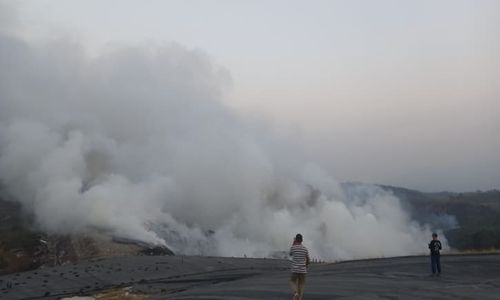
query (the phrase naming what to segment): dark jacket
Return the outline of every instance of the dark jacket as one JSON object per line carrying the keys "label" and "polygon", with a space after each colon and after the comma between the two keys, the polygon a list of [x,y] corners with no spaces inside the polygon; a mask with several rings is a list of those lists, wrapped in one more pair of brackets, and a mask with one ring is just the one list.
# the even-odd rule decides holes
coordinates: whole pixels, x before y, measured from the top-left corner
{"label": "dark jacket", "polygon": [[432,240],[429,244],[430,254],[434,256],[436,255],[440,255],[440,252],[439,252],[442,248],[441,242],[438,240]]}

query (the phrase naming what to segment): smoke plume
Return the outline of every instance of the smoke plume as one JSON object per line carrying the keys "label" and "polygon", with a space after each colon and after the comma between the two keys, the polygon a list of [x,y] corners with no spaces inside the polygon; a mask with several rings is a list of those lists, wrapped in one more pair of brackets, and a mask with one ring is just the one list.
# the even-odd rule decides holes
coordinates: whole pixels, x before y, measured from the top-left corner
{"label": "smoke plume", "polygon": [[71,234],[97,231],[156,244],[166,245],[179,253],[236,256],[268,256],[288,248],[295,233],[302,232],[313,257],[325,259],[346,259],[414,254],[425,252],[431,229],[411,220],[394,195],[374,186],[362,185],[345,188],[318,167],[302,158],[298,144],[231,110],[223,102],[225,91],[232,85],[228,72],[215,64],[203,53],[172,44],[161,47],[124,47],[90,58],[79,43],[62,39],[44,43],[32,44],[4,33],[0,37],[0,181],[6,191],[32,213],[39,228],[49,233]]}

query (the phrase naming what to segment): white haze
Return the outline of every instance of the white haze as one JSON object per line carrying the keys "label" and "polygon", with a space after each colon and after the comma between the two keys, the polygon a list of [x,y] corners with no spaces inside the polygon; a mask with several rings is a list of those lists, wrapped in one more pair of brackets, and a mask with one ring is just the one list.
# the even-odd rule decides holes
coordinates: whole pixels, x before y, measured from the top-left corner
{"label": "white haze", "polygon": [[73,234],[98,231],[157,244],[167,245],[178,253],[233,256],[269,256],[273,252],[287,249],[295,232],[302,232],[313,257],[325,259],[345,259],[416,254],[425,252],[431,231],[429,227],[413,222],[394,196],[374,186],[360,185],[348,190],[315,165],[302,159],[298,145],[263,125],[235,113],[223,104],[224,91],[231,84],[228,72],[212,63],[205,54],[173,44],[155,48],[132,47],[117,49],[93,58],[87,57],[82,45],[64,39],[42,44],[30,44],[8,35],[1,35],[0,43],[0,180],[4,189],[34,215],[37,227],[49,233]]}

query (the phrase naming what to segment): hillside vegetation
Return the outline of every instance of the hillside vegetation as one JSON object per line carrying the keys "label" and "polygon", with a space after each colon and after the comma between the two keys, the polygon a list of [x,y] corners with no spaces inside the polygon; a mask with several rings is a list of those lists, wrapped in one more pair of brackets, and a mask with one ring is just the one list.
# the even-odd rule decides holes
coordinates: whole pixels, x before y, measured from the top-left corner
{"label": "hillside vegetation", "polygon": [[495,248],[500,250],[500,191],[494,190],[484,192],[480,191],[463,193],[424,193],[412,190],[388,186],[382,186],[384,189],[392,191],[403,203],[407,207],[411,213],[413,218],[423,223],[429,224],[435,228],[442,228],[448,240],[451,247],[460,250],[486,250]]}
{"label": "hillside vegetation", "polygon": [[38,233],[32,230],[26,217],[21,213],[21,209],[18,204],[0,199],[0,273],[8,271],[14,272],[31,268],[36,267],[36,263],[32,259],[39,243],[39,237]]}

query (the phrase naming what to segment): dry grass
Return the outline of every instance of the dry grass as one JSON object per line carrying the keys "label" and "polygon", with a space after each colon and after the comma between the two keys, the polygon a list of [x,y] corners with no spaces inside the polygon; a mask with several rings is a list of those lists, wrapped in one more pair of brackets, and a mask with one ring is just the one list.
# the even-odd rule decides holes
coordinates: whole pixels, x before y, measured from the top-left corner
{"label": "dry grass", "polygon": [[138,293],[134,293],[131,288],[125,288],[121,289],[114,289],[103,292],[97,295],[95,299],[98,300],[142,300],[147,298],[147,295]]}

